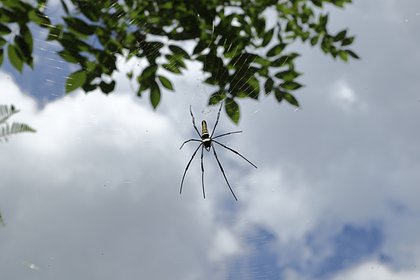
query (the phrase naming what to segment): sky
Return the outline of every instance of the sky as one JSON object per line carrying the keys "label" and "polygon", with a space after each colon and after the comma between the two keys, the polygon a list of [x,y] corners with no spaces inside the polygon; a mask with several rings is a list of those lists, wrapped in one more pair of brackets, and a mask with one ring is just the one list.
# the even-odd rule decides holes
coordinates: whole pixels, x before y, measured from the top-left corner
{"label": "sky", "polygon": [[206,200],[202,198],[199,156],[191,163],[181,196],[179,190],[182,174],[196,146],[194,142],[178,150],[183,141],[195,136],[189,113],[190,104],[198,122],[204,118],[212,128],[218,107],[205,107],[210,91],[202,83],[199,65],[190,63],[190,71],[181,76],[171,76],[176,92],[164,92],[158,109],[154,112],[147,97],[138,98],[123,75],[139,63],[118,61],[118,89],[108,97],[97,92],[86,95],[78,91],[64,97],[64,80],[72,68],[55,59],[56,46],[43,42],[43,33],[36,34],[36,68],[21,75],[6,65],[0,69],[0,104],[14,104],[20,111],[13,120],[27,123],[36,129],[37,133],[16,135],[0,145],[0,209],[5,226],[0,225],[0,271],[2,279],[223,279],[348,280],[369,279],[392,280],[420,279],[420,172],[420,134],[418,122],[420,118],[420,100],[418,72],[420,39],[417,35],[420,24],[420,5],[419,1],[376,0],[368,1],[356,0],[344,10],[331,9],[330,28],[337,31],[347,27],[357,37],[352,47],[362,59],[345,63],[326,56],[317,48],[295,44],[289,49],[303,54],[297,60],[297,69],[305,74],[298,80],[306,86],[295,93],[302,106],[299,110],[287,104],[278,104],[272,96],[240,101],[241,117],[238,127],[222,112],[216,134],[240,129],[243,133],[221,138],[221,142],[237,150],[256,165],[256,170],[237,155],[218,147],[217,152],[238,200],[234,201],[212,154],[206,152],[204,157]]}

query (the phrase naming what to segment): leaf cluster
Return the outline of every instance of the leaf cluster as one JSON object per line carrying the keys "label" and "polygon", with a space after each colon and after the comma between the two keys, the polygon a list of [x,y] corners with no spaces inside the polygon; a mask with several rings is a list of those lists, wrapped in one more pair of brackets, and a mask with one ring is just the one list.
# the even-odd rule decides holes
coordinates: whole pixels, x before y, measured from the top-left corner
{"label": "leaf cluster", "polygon": [[[7,53],[9,60],[15,69],[22,73],[24,63],[33,68],[33,58],[32,54],[33,50],[33,41],[32,34],[28,26],[28,22],[42,22],[42,20],[37,13],[35,8],[25,2],[13,0],[0,0],[0,65],[2,64],[4,57],[5,50],[7,49]],[[16,25],[18,30],[13,33],[10,27],[13,23]]]}
{"label": "leaf cluster", "polygon": [[[106,95],[114,90],[116,83],[111,76],[117,69],[116,62],[118,56],[128,59],[136,57],[146,61],[142,72],[134,77],[134,69],[127,74],[128,79],[138,82],[137,96],[141,96],[148,91],[151,104],[156,109],[161,99],[162,89],[174,91],[173,83],[168,79],[168,73],[182,74],[189,60],[201,61],[206,78],[205,83],[214,86],[215,90],[209,97],[210,106],[226,99],[225,109],[229,117],[237,124],[240,117],[238,100],[242,98],[259,99],[261,93],[274,96],[278,102],[286,101],[295,106],[299,106],[299,102],[292,93],[303,86],[295,80],[302,74],[295,69],[295,60],[300,54],[287,51],[287,47],[297,40],[319,46],[324,53],[348,62],[349,57],[358,58],[357,54],[348,48],[355,39],[345,29],[335,34],[328,31],[328,13],[323,10],[326,4],[343,7],[352,0],[293,0],[289,1],[271,0],[194,0],[157,1],[115,0],[89,1],[85,0],[60,0],[64,15],[61,22],[53,22],[42,12],[47,0],[38,0],[38,6],[32,6],[20,0],[0,0],[0,65],[3,58],[3,46],[7,45],[9,59],[14,67],[20,71],[25,63],[33,67],[32,48],[32,36],[27,24],[32,22],[48,30],[47,40],[58,42],[63,49],[57,53],[67,62],[79,65],[79,69],[69,76],[66,83],[66,93],[81,87],[86,93],[99,88]],[[10,35],[10,23],[18,23],[20,33],[14,36],[14,42],[7,43],[4,37]],[[264,16],[268,10],[276,13],[276,24],[270,26]],[[188,52],[184,46],[187,41],[194,44],[193,52]]]}

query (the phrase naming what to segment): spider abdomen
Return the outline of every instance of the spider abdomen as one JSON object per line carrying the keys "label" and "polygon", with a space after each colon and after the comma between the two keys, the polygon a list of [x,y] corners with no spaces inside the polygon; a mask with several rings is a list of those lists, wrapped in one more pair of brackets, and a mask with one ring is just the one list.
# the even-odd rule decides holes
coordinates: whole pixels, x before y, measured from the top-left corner
{"label": "spider abdomen", "polygon": [[204,147],[205,147],[207,151],[209,151],[211,146],[211,140],[210,136],[208,132],[207,124],[205,120],[203,120],[202,123],[202,135],[201,133],[202,143]]}
{"label": "spider abdomen", "polygon": [[203,140],[209,138],[209,135],[206,121],[204,119],[202,122],[202,132],[201,137]]}

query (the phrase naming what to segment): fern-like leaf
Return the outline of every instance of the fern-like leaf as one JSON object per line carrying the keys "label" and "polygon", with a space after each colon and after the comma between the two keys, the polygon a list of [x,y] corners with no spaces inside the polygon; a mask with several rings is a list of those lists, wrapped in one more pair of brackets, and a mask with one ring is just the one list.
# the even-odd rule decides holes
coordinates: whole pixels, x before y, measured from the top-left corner
{"label": "fern-like leaf", "polygon": [[25,132],[35,132],[37,131],[26,124],[22,123],[13,122],[11,126],[8,124],[3,125],[0,130],[0,142],[3,138],[6,142],[8,139],[7,137],[13,134],[15,134]]}
{"label": "fern-like leaf", "polygon": [[14,114],[18,113],[19,111],[20,110],[16,110],[14,106],[12,104],[10,107],[6,105],[0,105],[0,124],[4,123],[8,118]]}

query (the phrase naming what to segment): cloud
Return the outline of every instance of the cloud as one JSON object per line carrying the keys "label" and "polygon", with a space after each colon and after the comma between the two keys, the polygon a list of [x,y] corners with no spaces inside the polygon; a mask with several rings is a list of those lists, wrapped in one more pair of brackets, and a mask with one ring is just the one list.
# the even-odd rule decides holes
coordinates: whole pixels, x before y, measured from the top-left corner
{"label": "cloud", "polygon": [[[391,0],[384,6],[378,1],[355,3],[348,11],[331,13],[331,18],[337,26],[348,26],[357,36],[355,49],[362,57],[361,61],[342,64],[298,45],[297,50],[305,53],[298,62],[306,88],[296,93],[303,106],[297,111],[285,104],[277,104],[272,96],[262,97],[259,102],[241,100],[240,128],[244,133],[223,139],[226,144],[236,149],[258,166],[256,171],[239,157],[220,148],[220,159],[240,202],[235,203],[211,154],[205,156],[206,201],[201,198],[201,173],[197,157],[188,171],[182,197],[178,194],[180,178],[194,148],[194,144],[178,151],[181,142],[194,136],[188,109],[191,103],[197,120],[206,119],[211,127],[217,108],[204,109],[209,90],[199,85],[198,68],[192,68],[192,74],[173,78],[177,94],[165,92],[158,110],[153,112],[146,98],[135,98],[128,84],[123,84],[116,94],[105,97],[94,92],[86,96],[76,93],[38,108],[33,100],[24,94],[6,74],[0,75],[0,103],[15,104],[21,111],[16,117],[37,129],[38,133],[18,135],[0,147],[0,207],[7,227],[0,227],[0,262],[5,268],[3,275],[23,278],[37,272],[42,279],[91,278],[113,279],[140,276],[145,278],[238,279],[267,276],[288,279],[362,279],[368,276],[377,279],[417,279],[420,255],[418,218],[420,214],[418,183],[420,163],[419,132],[418,78],[415,74],[418,39],[407,31],[416,25],[404,25],[404,16],[416,7],[394,9]],[[237,130],[223,112],[217,132]],[[119,61],[120,81],[129,66]]]}
{"label": "cloud", "polygon": [[[272,98],[262,99],[259,104],[246,104],[247,112],[253,112],[244,123],[244,130],[257,148],[249,152],[260,168],[250,178],[244,177],[242,197],[247,201],[241,210],[236,230],[243,235],[250,231],[250,227],[262,228],[275,238],[270,243],[276,253],[279,272],[287,279],[328,279],[343,270],[352,269],[373,258],[391,271],[409,270],[418,265],[420,251],[418,233],[420,229],[416,221],[420,214],[418,203],[420,193],[417,188],[420,178],[418,174],[420,149],[416,141],[420,134],[414,120],[418,120],[420,112],[413,86],[419,82],[410,75],[417,63],[411,47],[419,41],[410,35],[403,36],[404,25],[395,26],[395,18],[401,18],[400,13],[388,19],[389,9],[385,9],[378,15],[377,3],[355,4],[351,11],[342,17],[343,12],[331,14],[335,26],[348,26],[357,36],[356,50],[362,55],[362,61],[346,64],[328,64],[326,56],[316,55],[304,48],[300,68],[306,74],[303,78],[307,88],[299,93],[302,106],[297,112],[285,105],[274,104]],[[351,252],[371,238],[377,238],[380,242],[364,251],[355,251],[352,259],[338,253],[343,249],[335,243],[345,237],[355,243],[345,248]],[[384,38],[403,37],[386,45]],[[375,30],[377,21],[381,22],[383,30]],[[364,16],[374,12],[377,17]],[[405,278],[395,272],[395,277]],[[356,14],[361,16],[355,21]],[[380,44],[373,43],[380,39]]]}
{"label": "cloud", "polygon": [[407,280],[414,280],[420,278],[420,273],[419,269],[415,268],[408,270],[401,270],[395,271],[382,264],[381,262],[373,261],[368,262],[364,263],[343,272],[334,277],[333,280],[347,280],[370,279],[393,280],[398,280],[402,279]]}
{"label": "cloud", "polygon": [[345,81],[341,80],[336,82],[332,87],[330,91],[330,96],[332,103],[345,112],[349,112],[353,110],[367,110],[366,106],[363,101],[361,101],[352,88]]}
{"label": "cloud", "polygon": [[[227,228],[215,220],[212,200],[201,200],[199,173],[192,168],[188,178],[188,184],[182,196],[178,193],[181,173],[187,161],[181,154],[188,158],[191,147],[179,152],[179,144],[183,142],[172,120],[140,104],[136,97],[122,93],[108,97],[98,93],[85,94],[77,93],[49,103],[43,109],[37,109],[35,101],[21,92],[8,75],[1,73],[0,80],[3,89],[0,102],[13,104],[22,111],[16,116],[37,129],[37,133],[17,135],[1,146],[0,171],[0,206],[6,226],[0,229],[2,277],[9,278],[13,277],[24,278],[31,273],[37,273],[44,279],[100,278],[105,279],[129,278],[135,275],[146,278],[169,279],[188,279],[207,278],[208,273],[213,273],[216,280],[228,268],[222,269],[224,261],[240,252],[240,244],[235,245],[235,239]],[[221,267],[218,273],[211,272],[214,267]],[[173,157],[175,151],[180,154]],[[212,199],[217,200],[212,192]],[[209,182],[209,188],[214,186]]]}

